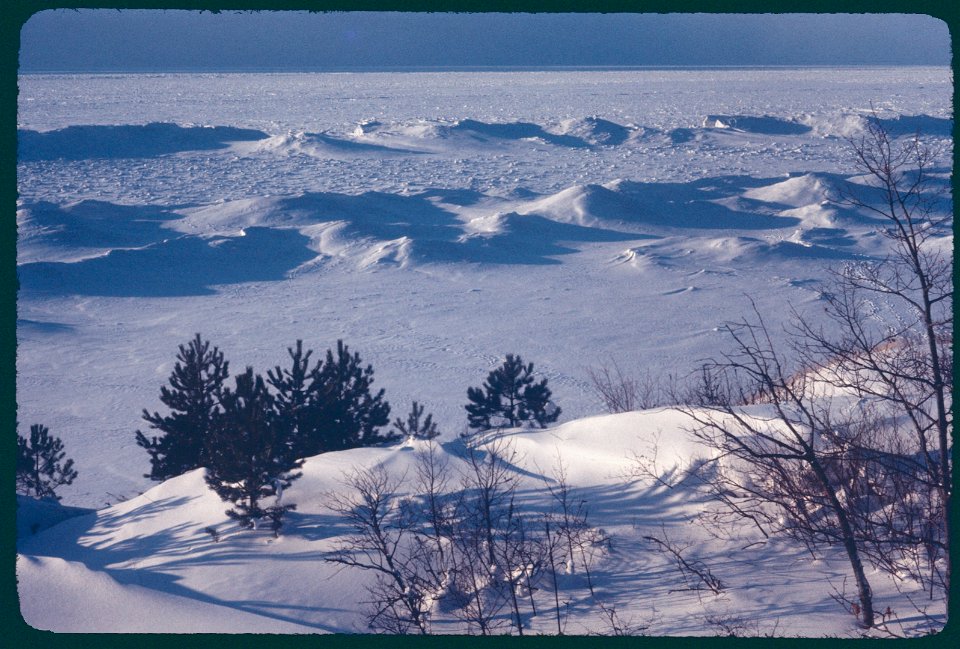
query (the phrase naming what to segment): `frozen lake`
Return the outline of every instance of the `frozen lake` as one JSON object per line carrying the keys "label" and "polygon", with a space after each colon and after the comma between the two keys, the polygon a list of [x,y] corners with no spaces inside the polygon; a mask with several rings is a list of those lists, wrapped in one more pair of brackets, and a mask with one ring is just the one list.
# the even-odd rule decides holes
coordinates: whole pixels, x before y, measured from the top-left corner
{"label": "frozen lake", "polygon": [[97,506],[144,491],[149,458],[134,442],[142,408],[161,409],[159,390],[172,368],[177,346],[199,331],[225,352],[235,374],[249,364],[261,372],[286,361],[286,348],[300,337],[319,354],[342,338],[376,369],[376,382],[400,416],[414,398],[427,405],[448,437],[465,428],[464,397],[506,353],[520,353],[548,377],[566,421],[602,412],[586,371],[612,358],[637,376],[684,376],[725,343],[716,328],[745,312],[748,294],[773,324],[792,306],[816,309],[828,267],[885,253],[874,223],[828,202],[835,186],[854,173],[847,136],[855,136],[872,107],[894,135],[921,130],[930,141],[950,147],[952,75],[948,68],[780,68],[506,72],[411,72],[405,73],[28,75],[20,78],[19,271],[17,396],[21,426],[41,422],[62,438],[81,475],[61,492],[67,505]]}

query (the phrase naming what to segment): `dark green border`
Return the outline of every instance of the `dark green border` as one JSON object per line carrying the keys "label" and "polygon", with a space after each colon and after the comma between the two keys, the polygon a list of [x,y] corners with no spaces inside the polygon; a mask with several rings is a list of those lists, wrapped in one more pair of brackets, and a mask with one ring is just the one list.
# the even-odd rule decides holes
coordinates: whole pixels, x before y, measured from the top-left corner
{"label": "dark green border", "polygon": [[[16,136],[18,52],[21,26],[36,12],[57,8],[139,8],[209,10],[269,10],[286,9],[328,11],[361,10],[491,12],[576,12],[599,13],[622,12],[668,13],[704,12],[723,13],[899,13],[927,14],[944,20],[950,27],[952,42],[960,24],[960,9],[948,0],[808,0],[459,0],[68,0],[7,0],[0,12],[0,113],[4,126],[0,131],[0,198],[3,208],[0,230],[0,422],[0,429],[8,430],[0,456],[0,474],[9,488],[0,488],[0,507],[5,519],[0,527],[0,553],[4,567],[0,584],[0,631],[5,646],[30,647],[163,647],[244,648],[318,646],[337,648],[426,647],[594,647],[613,648],[645,646],[674,648],[704,646],[708,649],[762,646],[783,647],[802,646],[813,647],[891,643],[918,649],[933,649],[958,644],[958,577],[953,578],[947,628],[936,636],[907,640],[836,640],[715,638],[503,637],[492,639],[473,637],[414,637],[353,635],[307,636],[116,634],[58,634],[38,631],[25,624],[19,613],[14,567],[15,543],[13,471],[15,415],[16,307]],[[960,539],[955,490],[952,536]],[[955,487],[959,453],[954,443],[953,458]],[[952,52],[952,69],[957,70],[957,49]],[[954,165],[957,169],[958,151],[954,146]],[[958,106],[955,82],[953,106]],[[958,131],[954,118],[954,143]],[[955,285],[959,273],[954,265]]]}

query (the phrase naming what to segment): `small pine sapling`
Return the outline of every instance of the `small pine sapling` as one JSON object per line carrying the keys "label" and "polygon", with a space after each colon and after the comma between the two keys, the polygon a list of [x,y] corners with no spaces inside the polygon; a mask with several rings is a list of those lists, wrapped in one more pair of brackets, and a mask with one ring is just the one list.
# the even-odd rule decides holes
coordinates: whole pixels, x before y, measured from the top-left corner
{"label": "small pine sapling", "polygon": [[504,426],[515,427],[525,422],[534,422],[542,428],[558,419],[562,411],[550,401],[551,394],[545,378],[535,384],[533,373],[533,362],[525,365],[520,355],[507,354],[504,363],[498,368],[490,372],[481,388],[468,387],[467,395],[470,403],[465,406],[468,416],[469,428],[481,430]]}
{"label": "small pine sapling", "polygon": [[60,497],[54,492],[58,487],[71,484],[78,474],[73,468],[73,459],[67,459],[61,464],[65,457],[62,440],[50,435],[47,427],[35,423],[30,428],[29,438],[17,436],[18,455],[16,465],[16,485],[18,493],[39,498],[50,498],[59,501]]}
{"label": "small pine sapling", "polygon": [[435,423],[432,419],[432,414],[427,414],[425,418],[421,421],[425,408],[416,401],[413,401],[411,410],[405,423],[399,416],[394,422],[394,426],[398,432],[397,436],[405,436],[410,439],[428,440],[436,438],[440,433]]}
{"label": "small pine sapling", "polygon": [[296,454],[300,457],[307,457],[323,451],[321,441],[325,422],[320,415],[324,404],[320,388],[319,376],[321,365],[319,361],[311,368],[310,363],[311,350],[304,351],[302,341],[297,339],[295,347],[287,350],[292,362],[290,369],[284,369],[277,365],[274,370],[268,370],[267,381],[275,390],[275,405],[280,423],[288,433]]}

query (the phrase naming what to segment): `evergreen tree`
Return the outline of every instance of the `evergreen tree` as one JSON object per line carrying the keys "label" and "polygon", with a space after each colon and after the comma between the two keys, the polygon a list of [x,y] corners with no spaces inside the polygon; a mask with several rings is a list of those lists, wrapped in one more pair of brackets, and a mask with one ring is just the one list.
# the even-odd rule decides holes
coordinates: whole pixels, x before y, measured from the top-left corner
{"label": "evergreen tree", "polygon": [[305,452],[309,455],[364,446],[369,446],[396,440],[397,436],[393,434],[381,435],[377,429],[389,423],[390,405],[383,399],[384,389],[372,395],[373,371],[372,365],[362,366],[359,354],[350,354],[348,347],[338,340],[336,358],[331,350],[327,350],[326,359],[316,374],[316,426],[306,444]]}
{"label": "evergreen tree", "polygon": [[420,405],[415,401],[413,401],[411,412],[409,413],[405,422],[399,417],[395,420],[393,425],[399,432],[397,436],[405,436],[415,439],[428,440],[437,437],[440,433],[436,425],[432,420],[432,414],[427,414],[426,418],[421,422],[421,418],[424,412],[424,406]]}
{"label": "evergreen tree", "polygon": [[[275,400],[260,375],[255,375],[249,366],[245,373],[235,377],[235,389],[225,388],[220,397],[221,409],[215,412],[206,451],[207,465],[206,482],[222,499],[234,506],[225,513],[244,527],[255,527],[257,519],[268,518],[271,522],[271,528],[277,531],[286,512],[296,508],[293,504],[281,504],[282,491],[302,474],[294,471],[301,466],[303,461],[296,458],[284,423],[275,406]],[[263,499],[275,497],[274,504],[265,508],[262,504]]]}
{"label": "evergreen tree", "polygon": [[268,382],[275,390],[275,406],[280,422],[289,435],[289,442],[298,457],[304,457],[318,453],[314,440],[320,436],[322,428],[321,413],[324,401],[318,378],[321,365],[319,360],[311,370],[309,363],[312,350],[303,351],[302,340],[296,340],[296,348],[288,348],[288,353],[291,358],[292,364],[290,369],[283,369],[279,366],[268,372]]}
{"label": "evergreen tree", "polygon": [[166,416],[143,410],[143,419],[149,423],[152,429],[160,431],[162,435],[149,438],[140,431],[136,431],[136,442],[150,454],[151,472],[144,475],[159,482],[204,465],[203,451],[218,405],[218,397],[228,373],[228,363],[217,347],[210,349],[210,342],[202,340],[199,333],[188,344],[179,346],[178,360],[169,378],[170,387],[162,386],[160,400],[172,411]]}
{"label": "evergreen tree", "polygon": [[533,370],[533,363],[524,365],[521,357],[507,354],[505,361],[500,367],[490,372],[482,388],[468,388],[467,395],[471,403],[464,406],[468,414],[468,421],[471,428],[481,430],[499,426],[515,427],[524,422],[534,422],[542,427],[557,420],[561,411],[558,407],[549,408],[551,392],[547,387],[547,379],[543,379],[538,383],[534,383]]}
{"label": "evergreen tree", "polygon": [[49,435],[49,430],[43,425],[35,424],[30,427],[29,440],[18,434],[17,439],[18,452],[16,464],[16,485],[18,493],[39,498],[52,498],[59,501],[60,497],[56,495],[55,490],[59,486],[71,484],[78,474],[73,468],[73,459],[68,459],[62,464],[65,454],[62,441],[58,438]]}

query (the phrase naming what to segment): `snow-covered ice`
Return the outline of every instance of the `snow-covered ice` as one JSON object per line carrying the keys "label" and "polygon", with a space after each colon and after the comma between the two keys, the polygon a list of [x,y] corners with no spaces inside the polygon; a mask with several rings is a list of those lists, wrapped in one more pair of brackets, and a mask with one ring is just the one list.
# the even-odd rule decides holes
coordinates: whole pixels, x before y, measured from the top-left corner
{"label": "snow-covered ice", "polygon": [[[853,622],[828,595],[845,574],[842,560],[815,566],[796,548],[771,542],[748,561],[689,530],[698,503],[622,477],[631,457],[657,438],[681,465],[694,456],[675,413],[660,410],[605,418],[586,371],[612,359],[635,376],[683,377],[727,342],[717,328],[744,313],[750,297],[774,328],[791,305],[802,311],[820,309],[822,284],[831,266],[885,254],[874,219],[829,201],[854,174],[849,144],[872,107],[892,134],[920,132],[935,146],[952,147],[951,72],[947,68],[780,69],[288,74],[25,75],[19,80],[17,400],[21,425],[41,422],[63,441],[81,475],[61,492],[64,504],[99,509],[20,541],[21,611],[34,626],[59,630],[363,631],[362,580],[316,560],[332,543],[319,493],[337,486],[331,478],[356,463],[407,463],[402,447],[358,450],[312,458],[286,497],[299,504],[286,533],[274,543],[261,534],[236,534],[214,545],[202,529],[225,521],[223,506],[195,472],[158,486],[143,477],[150,464],[134,440],[142,409],[162,410],[158,392],[173,367],[177,347],[199,332],[224,351],[235,372],[250,364],[260,373],[286,361],[286,348],[299,339],[319,354],[342,339],[369,364],[397,416],[415,399],[433,413],[448,447],[465,427],[464,398],[507,353],[519,353],[547,378],[565,422],[549,430],[512,433],[533,493],[542,488],[533,476],[562,454],[572,482],[588,496],[594,521],[623,542],[600,569],[637,578],[609,595],[621,610],[656,621],[651,633],[705,633],[696,598],[671,590],[667,567],[642,557],[641,532],[667,522],[742,587],[713,605],[717,616],[761,621],[759,629],[801,635],[854,634]],[[587,612],[571,617],[571,632],[587,632],[600,623]],[[776,576],[760,585],[748,583],[761,564]],[[160,610],[167,626],[146,626],[145,610]],[[43,613],[51,596],[63,610],[55,619]],[[87,609],[72,594],[96,591]],[[934,170],[947,186],[949,167]],[[893,590],[879,582],[881,600]]]}

